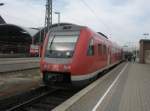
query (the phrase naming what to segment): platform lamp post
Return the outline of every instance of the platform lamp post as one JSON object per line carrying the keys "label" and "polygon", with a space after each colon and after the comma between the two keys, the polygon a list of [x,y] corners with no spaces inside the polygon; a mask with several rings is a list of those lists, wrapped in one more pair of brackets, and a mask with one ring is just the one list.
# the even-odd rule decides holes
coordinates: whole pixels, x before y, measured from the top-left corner
{"label": "platform lamp post", "polygon": [[143,34],[145,38],[146,40],[149,35],[149,33],[143,33]]}
{"label": "platform lamp post", "polygon": [[58,26],[60,23],[60,12],[56,12],[54,13],[58,15]]}
{"label": "platform lamp post", "polygon": [[39,59],[41,56],[41,52],[43,43],[42,42],[42,28],[40,28],[40,32],[39,41]]}

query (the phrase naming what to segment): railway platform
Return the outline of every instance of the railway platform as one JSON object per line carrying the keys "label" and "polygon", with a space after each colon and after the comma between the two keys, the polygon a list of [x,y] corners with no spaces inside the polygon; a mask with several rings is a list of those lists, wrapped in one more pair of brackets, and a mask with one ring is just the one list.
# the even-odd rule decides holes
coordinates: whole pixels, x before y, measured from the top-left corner
{"label": "railway platform", "polygon": [[22,70],[35,68],[39,68],[39,58],[35,58],[31,57],[33,58],[0,58],[0,73],[2,73],[14,71]]}
{"label": "railway platform", "polygon": [[54,109],[53,111],[149,111],[150,109],[150,64],[145,64],[133,63],[127,62],[129,63],[122,63],[107,74],[90,85],[83,90],[78,93],[65,102]]}

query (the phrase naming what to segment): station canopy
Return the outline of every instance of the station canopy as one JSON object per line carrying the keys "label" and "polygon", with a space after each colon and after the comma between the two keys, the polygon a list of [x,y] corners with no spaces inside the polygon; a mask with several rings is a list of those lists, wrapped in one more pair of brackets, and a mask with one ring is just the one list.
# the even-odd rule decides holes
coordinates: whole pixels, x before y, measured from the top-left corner
{"label": "station canopy", "polygon": [[5,24],[6,23],[4,19],[0,16],[0,24]]}
{"label": "station canopy", "polygon": [[27,28],[11,24],[0,24],[0,42],[6,42],[19,43],[30,44],[32,43],[32,39],[34,36],[39,30],[35,28]]}
{"label": "station canopy", "polygon": [[[11,43],[15,43],[20,44],[18,43],[25,44],[31,44],[32,42],[32,38],[34,38],[34,41],[33,41],[36,45],[36,43],[40,43],[43,42],[44,36],[44,31],[48,29],[41,27],[43,28],[30,28],[22,27],[17,25],[11,24],[0,24],[0,44],[1,42],[6,43],[4,42]],[[57,24],[53,24],[50,28],[50,29],[56,26],[57,26],[59,25]],[[61,23],[60,25],[59,23],[60,26],[65,24],[66,26],[67,24],[70,25],[69,23]]]}

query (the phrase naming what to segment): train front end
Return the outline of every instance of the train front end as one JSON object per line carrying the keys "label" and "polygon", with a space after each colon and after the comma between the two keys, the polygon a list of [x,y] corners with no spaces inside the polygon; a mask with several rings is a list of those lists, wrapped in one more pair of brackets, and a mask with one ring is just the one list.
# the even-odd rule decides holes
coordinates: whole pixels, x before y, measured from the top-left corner
{"label": "train front end", "polygon": [[42,56],[40,66],[42,74],[43,82],[46,84],[54,83],[63,82],[71,83],[71,67],[75,51],[76,47],[76,44],[79,38],[80,34],[80,29],[78,26],[66,25],[61,25],[51,28],[45,39]]}

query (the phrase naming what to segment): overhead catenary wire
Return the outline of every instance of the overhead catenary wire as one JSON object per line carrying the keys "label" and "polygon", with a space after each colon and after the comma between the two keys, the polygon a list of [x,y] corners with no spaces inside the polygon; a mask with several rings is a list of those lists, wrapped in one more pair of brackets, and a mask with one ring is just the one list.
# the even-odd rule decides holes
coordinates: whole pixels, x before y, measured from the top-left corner
{"label": "overhead catenary wire", "polygon": [[110,27],[99,17],[96,13],[85,1],[86,0],[80,0],[87,8],[100,22],[104,25],[107,30],[109,30],[109,32],[107,31],[110,35],[112,35],[111,32]]}

